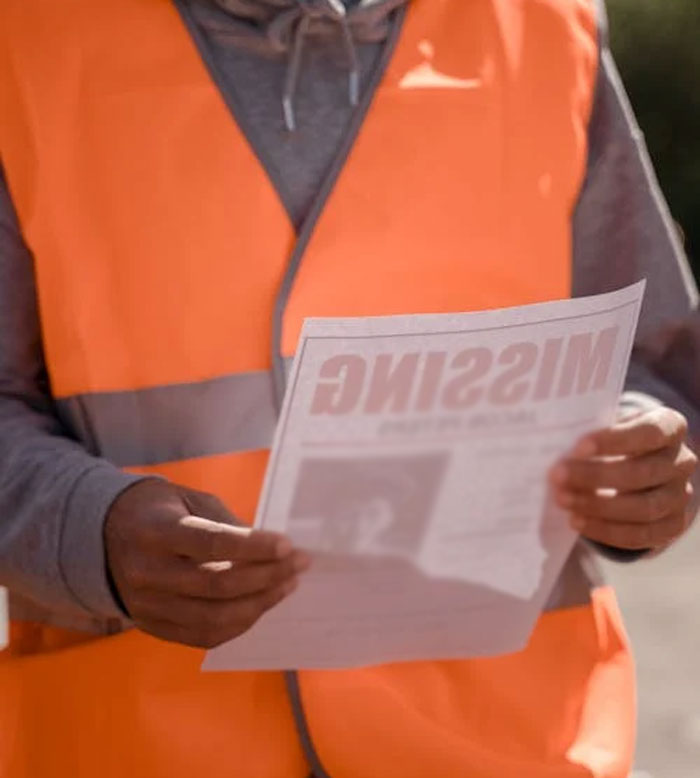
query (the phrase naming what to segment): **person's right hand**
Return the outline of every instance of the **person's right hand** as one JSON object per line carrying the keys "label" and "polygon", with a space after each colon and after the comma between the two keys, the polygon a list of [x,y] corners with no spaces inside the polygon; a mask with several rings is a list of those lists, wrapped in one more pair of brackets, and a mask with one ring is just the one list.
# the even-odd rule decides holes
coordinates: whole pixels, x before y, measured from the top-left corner
{"label": "person's right hand", "polygon": [[158,480],[151,479],[138,482],[120,495],[110,509],[104,527],[107,562],[119,594],[130,616],[138,628],[159,638],[201,648],[211,648],[238,636],[250,628],[264,613],[296,589],[298,575],[309,566],[309,557],[293,549],[291,543],[280,534],[241,527],[232,515],[216,497]]}

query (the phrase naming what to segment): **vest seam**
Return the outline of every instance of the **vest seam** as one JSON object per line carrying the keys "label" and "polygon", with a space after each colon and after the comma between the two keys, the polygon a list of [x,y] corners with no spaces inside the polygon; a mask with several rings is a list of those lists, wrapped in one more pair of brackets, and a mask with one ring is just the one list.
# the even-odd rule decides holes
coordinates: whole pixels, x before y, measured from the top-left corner
{"label": "vest seam", "polygon": [[604,0],[594,0],[593,4],[596,14],[597,50],[595,74],[591,88],[586,126],[586,159],[584,173],[574,207],[574,211],[589,179],[591,170],[598,164],[598,158],[591,158],[591,134],[596,116],[599,98],[600,98],[604,73],[604,66],[603,61],[604,53],[608,46],[607,17]]}
{"label": "vest seam", "polygon": [[299,740],[311,770],[310,778],[332,778],[324,766],[315,748],[304,709],[297,671],[290,670],[284,673],[286,689],[293,715]]}
{"label": "vest seam", "polygon": [[247,118],[234,87],[225,80],[222,70],[185,0],[172,0],[194,44],[198,54],[208,73],[220,97],[223,101],[234,123],[241,131],[258,162],[270,181],[293,227],[297,231],[292,214],[291,200],[283,178],[273,160],[267,153],[264,145],[258,142],[258,138]]}
{"label": "vest seam", "polygon": [[304,254],[336,183],[350,155],[378,89],[394,54],[400,35],[407,10],[405,6],[397,11],[392,21],[391,30],[369,79],[368,85],[343,137],[340,147],[323,179],[321,186],[299,231],[297,241],[290,258],[276,298],[273,319],[272,352],[272,368],[277,411],[281,411],[286,385],[286,373],[281,345],[284,315]]}
{"label": "vest seam", "polygon": [[[272,345],[272,365],[277,411],[281,409],[286,388],[287,378],[281,344],[284,315],[304,254],[337,180],[345,165],[396,48],[407,10],[403,7],[395,16],[388,39],[371,75],[368,86],[343,138],[338,152],[335,156],[298,234],[298,239],[291,256],[275,302]],[[304,709],[297,671],[290,670],[284,673],[286,688],[300,743],[311,768],[313,778],[332,778],[324,766],[315,748]]]}
{"label": "vest seam", "polygon": [[[591,132],[593,127],[598,98],[600,94],[604,69],[603,64],[604,53],[609,44],[608,25],[608,18],[604,0],[589,0],[594,14],[596,34],[596,59],[591,79],[585,123],[586,134],[585,149],[585,159],[579,183],[571,209],[571,220],[572,224],[577,208],[590,176],[591,169],[599,160],[591,158]],[[571,263],[572,274],[571,285],[571,292],[573,296],[574,258],[572,250]]]}
{"label": "vest seam", "polygon": [[609,23],[605,0],[595,0],[594,5],[595,6],[599,48],[601,50],[609,45]]}

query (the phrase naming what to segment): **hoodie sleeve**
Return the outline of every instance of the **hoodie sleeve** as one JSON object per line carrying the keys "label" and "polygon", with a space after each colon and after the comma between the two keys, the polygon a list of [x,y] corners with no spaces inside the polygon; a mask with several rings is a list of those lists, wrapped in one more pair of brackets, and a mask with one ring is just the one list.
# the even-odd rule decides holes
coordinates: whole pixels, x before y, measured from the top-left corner
{"label": "hoodie sleeve", "polygon": [[[700,329],[697,318],[698,293],[682,248],[679,230],[673,221],[654,174],[641,131],[636,122],[610,51],[603,40],[597,88],[589,131],[589,153],[587,173],[573,220],[573,295],[582,296],[607,292],[646,277],[647,286],[623,402],[623,409],[642,408],[663,404],[682,412],[689,421],[691,445],[700,452]],[[624,561],[641,555],[601,548],[606,555]]]}
{"label": "hoodie sleeve", "polygon": [[115,497],[139,478],[124,473],[105,461],[91,456],[75,441],[71,440],[55,415],[42,354],[32,258],[23,240],[0,168],[0,586],[70,622],[87,619],[106,620],[125,616],[113,600],[106,574],[102,532],[104,518]]}

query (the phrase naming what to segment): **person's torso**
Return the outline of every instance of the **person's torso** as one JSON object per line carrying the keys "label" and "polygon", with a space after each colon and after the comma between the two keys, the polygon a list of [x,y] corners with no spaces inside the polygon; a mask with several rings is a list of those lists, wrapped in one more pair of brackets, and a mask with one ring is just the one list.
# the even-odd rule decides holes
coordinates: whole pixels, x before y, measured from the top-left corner
{"label": "person's torso", "polygon": [[[297,235],[279,194],[217,89],[176,6],[166,0],[70,0],[60,6],[41,0],[30,15],[18,0],[1,9],[0,102],[0,149],[25,236],[35,258],[46,357],[52,388],[66,424],[87,448],[129,469],[156,473],[221,496],[240,517],[252,519],[284,381],[283,359],[292,356],[304,317],[478,310],[567,297],[571,278],[571,214],[583,177],[597,53],[594,12],[588,2],[413,0],[402,24],[400,18],[340,146],[345,163],[327,176]],[[128,736],[136,772],[148,764],[151,775],[230,774],[220,754],[238,749],[240,774],[274,778],[301,775],[310,763],[320,775],[309,741],[333,778],[379,775],[561,778],[586,774],[620,778],[629,756],[629,658],[616,611],[606,592],[589,593],[579,600],[561,598],[539,625],[529,649],[519,655],[488,660],[383,667],[336,673],[304,673],[289,679],[292,707],[286,702],[282,676],[259,674],[200,675],[200,652],[164,645],[136,632],[77,644],[55,654],[21,655],[14,665],[36,701],[50,690],[53,710],[94,746],[66,775],[85,777],[116,753],[103,719],[85,716],[96,691],[120,714],[120,743]],[[612,728],[600,728],[593,714],[612,687],[623,691]],[[10,729],[32,731],[37,724],[34,707],[20,714],[11,709]],[[68,696],[55,683],[54,674],[81,678]],[[57,723],[60,735],[79,750],[75,736]],[[546,694],[537,690],[536,676],[549,675]],[[47,760],[62,747],[48,747]]]}

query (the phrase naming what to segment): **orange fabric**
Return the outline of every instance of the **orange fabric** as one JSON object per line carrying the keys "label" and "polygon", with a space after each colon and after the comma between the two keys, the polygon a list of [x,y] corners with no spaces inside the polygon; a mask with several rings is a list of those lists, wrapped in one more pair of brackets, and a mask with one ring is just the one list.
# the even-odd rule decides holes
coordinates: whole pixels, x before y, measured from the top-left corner
{"label": "orange fabric", "polygon": [[[280,201],[222,100],[170,0],[38,0],[30,14],[24,0],[9,0],[0,8],[0,68],[17,76],[0,88],[8,93],[9,106],[0,105],[0,143],[10,186],[27,240],[34,253],[44,329],[44,343],[54,392],[58,397],[86,391],[131,389],[269,367],[272,304],[293,242],[293,230]],[[115,40],[129,41],[115,57]]]}
{"label": "orange fabric", "polygon": [[[34,252],[48,369],[56,395],[147,387],[269,367],[273,302],[293,245],[292,227],[268,179],[222,102],[170,0],[5,0],[0,7],[0,152],[26,238]],[[596,69],[595,20],[591,0],[413,0],[400,41],[350,158],[312,236],[284,320],[284,351],[293,353],[303,317],[485,309],[568,296],[571,276],[570,216],[584,172],[586,130]],[[312,733],[333,778],[381,776],[621,778],[631,755],[633,690],[629,655],[610,595],[599,593],[593,607],[544,616],[527,651],[511,657],[478,662],[430,663],[347,672],[302,674],[302,691]],[[0,763],[7,778],[228,775],[293,778],[306,772],[280,675],[247,673],[210,676],[197,673],[202,653],[160,643],[136,632],[102,640],[32,625],[13,625],[12,646],[0,658]],[[148,469],[182,483],[219,494],[242,517],[252,519],[266,460],[261,453],[201,458]]]}
{"label": "orange fabric", "polygon": [[[169,0],[69,0],[60,4],[39,0],[34,12],[46,21],[37,26],[20,0],[10,0],[2,10],[11,71],[21,75],[7,84],[8,102],[0,137],[9,181],[37,266],[47,356],[55,394],[138,388],[263,368],[269,365],[272,304],[292,245],[292,228],[266,176],[224,105]],[[305,256],[286,316],[285,351],[292,354],[304,316],[483,309],[567,296],[570,285],[570,214],[584,171],[586,125],[596,64],[595,23],[589,2],[548,0],[516,3],[490,0],[414,0],[402,37],[354,149]],[[128,63],[98,55],[111,47],[116,29],[128,30]],[[439,74],[463,83],[463,88],[440,88]]]}
{"label": "orange fabric", "polygon": [[[68,632],[45,629],[46,642],[29,653],[3,652],[0,657],[0,774],[5,778],[188,778],[205,774],[209,778],[229,778],[234,775],[256,778],[307,778],[309,772],[298,742],[281,675],[272,673],[204,674],[199,671],[204,652],[161,642],[135,631],[112,637],[75,643]],[[60,636],[65,647],[56,648],[56,635]]]}
{"label": "orange fabric", "polygon": [[470,661],[394,665],[349,672],[326,671],[300,674],[302,695],[316,750],[332,778],[426,778],[431,775],[449,778],[627,778],[633,757],[635,708],[633,663],[613,591],[607,588],[595,591],[592,606],[544,614],[526,650],[515,655]]}
{"label": "orange fabric", "polygon": [[[438,313],[496,308],[565,297],[570,294],[570,215],[585,169],[586,127],[596,66],[595,20],[589,2],[486,0],[419,0],[408,15],[400,43],[372,108],[304,258],[286,314],[284,352],[292,355],[304,316],[363,315],[420,312]],[[450,89],[439,86],[445,77],[463,86]]]}

